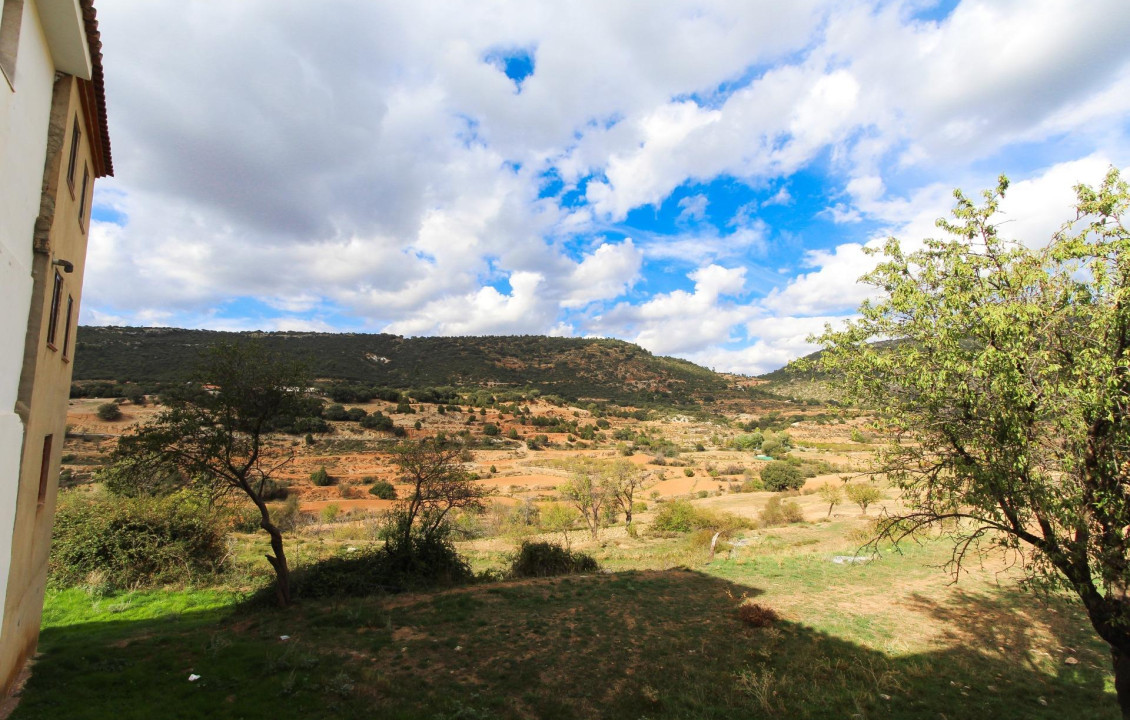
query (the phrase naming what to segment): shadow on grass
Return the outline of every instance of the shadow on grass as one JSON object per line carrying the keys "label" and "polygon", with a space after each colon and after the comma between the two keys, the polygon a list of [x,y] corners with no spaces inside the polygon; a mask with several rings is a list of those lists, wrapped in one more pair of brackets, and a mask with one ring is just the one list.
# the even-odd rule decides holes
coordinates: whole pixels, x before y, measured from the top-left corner
{"label": "shadow on grass", "polygon": [[756,598],[760,591],[693,571],[675,570],[578,576],[481,585],[428,594],[308,601],[286,611],[258,608],[212,609],[165,618],[75,624],[44,629],[39,660],[13,720],[37,718],[374,717],[391,718],[747,718],[751,717],[978,718],[1116,718],[1118,706],[1103,687],[1108,671],[1096,661],[1096,648],[1075,649],[1080,663],[1018,661],[1039,646],[1065,645],[1074,617],[1059,625],[1022,613],[1024,598],[956,594],[943,605],[921,596],[913,601],[952,630],[942,651],[892,657],[791,621],[760,630],[744,626],[735,611],[742,598]]}

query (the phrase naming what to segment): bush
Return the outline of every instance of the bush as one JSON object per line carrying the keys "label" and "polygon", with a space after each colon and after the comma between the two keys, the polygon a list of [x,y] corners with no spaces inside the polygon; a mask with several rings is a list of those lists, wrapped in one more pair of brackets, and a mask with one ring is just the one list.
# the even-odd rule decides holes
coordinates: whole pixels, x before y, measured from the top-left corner
{"label": "bush", "polygon": [[374,413],[362,417],[359,422],[361,427],[380,431],[390,431],[394,430],[394,423],[391,418],[378,411]]}
{"label": "bush", "polygon": [[728,513],[717,512],[695,507],[689,501],[678,500],[664,503],[658,511],[652,526],[653,530],[664,532],[689,533],[696,530],[706,529],[728,531],[750,527],[750,523],[742,518]]}
{"label": "bush", "polygon": [[784,500],[779,496],[773,496],[758,516],[763,526],[769,527],[804,521],[803,513],[798,503],[793,500]]}
{"label": "bush", "polygon": [[687,477],[692,477],[696,474],[693,468],[687,467],[688,468],[684,468],[684,475]]}
{"label": "bush", "polygon": [[120,407],[115,403],[105,403],[98,406],[96,413],[101,420],[110,422],[118,420],[122,418],[122,413]]}
{"label": "bush", "polygon": [[766,627],[775,623],[780,619],[778,613],[771,608],[754,603],[744,603],[738,607],[737,613],[740,620],[751,627],[758,628]]}
{"label": "bush", "polygon": [[287,498],[289,494],[289,490],[287,486],[280,483],[272,478],[268,478],[263,484],[260,494],[264,501],[283,500]]}
{"label": "bush", "polygon": [[462,584],[473,580],[474,576],[467,562],[458,554],[449,538],[450,529],[444,525],[441,530],[429,536],[413,532],[407,546],[391,538],[382,546],[374,546],[346,555],[340,555],[296,570],[292,575],[292,589],[295,598],[313,598],[337,596],[364,596]]}
{"label": "bush", "polygon": [[500,435],[500,428],[496,424],[492,423],[484,423],[482,430],[483,435],[492,437]]}
{"label": "bush", "polygon": [[[283,505],[269,508],[272,522],[283,532],[291,532],[304,522],[304,516],[300,510],[299,499],[297,495],[289,495]],[[251,531],[259,530],[259,519],[256,515],[255,524]]]}
{"label": "bush", "polygon": [[94,573],[112,588],[149,587],[172,583],[188,583],[207,578],[222,569],[227,554],[226,537],[218,517],[209,511],[206,500],[184,493],[163,498],[141,497],[136,498],[116,497],[111,500],[91,500],[68,494],[61,496],[55,519],[54,532],[49,559],[49,577],[53,587],[80,585]]}
{"label": "bush", "polygon": [[387,481],[383,480],[378,480],[370,487],[368,492],[380,499],[389,500],[396,500],[397,494],[395,487]]}
{"label": "bush", "polygon": [[340,506],[334,503],[330,503],[322,508],[319,515],[323,523],[331,523],[335,521],[341,513]]}
{"label": "bush", "polygon": [[760,479],[748,478],[742,482],[738,491],[744,493],[758,492],[766,489],[764,485]]}
{"label": "bush", "polygon": [[804,477],[799,469],[784,461],[774,461],[767,464],[760,472],[761,480],[766,489],[773,491],[796,490],[804,485]]}
{"label": "bush", "polygon": [[317,471],[311,473],[310,478],[311,482],[316,486],[321,487],[330,486],[333,482],[333,478],[328,473],[325,466],[321,466]]}
{"label": "bush", "polygon": [[342,404],[332,404],[323,409],[323,416],[326,420],[335,421],[343,421],[349,419],[348,413]]}
{"label": "bush", "polygon": [[569,574],[599,571],[599,566],[595,559],[585,553],[571,552],[554,543],[544,542],[524,542],[512,558],[509,576],[515,578],[546,577]]}

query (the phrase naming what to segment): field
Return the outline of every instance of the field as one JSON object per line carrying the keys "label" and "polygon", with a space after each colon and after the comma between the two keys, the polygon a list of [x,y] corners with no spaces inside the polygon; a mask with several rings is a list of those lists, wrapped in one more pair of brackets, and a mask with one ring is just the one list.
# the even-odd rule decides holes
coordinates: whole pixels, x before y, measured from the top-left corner
{"label": "field", "polygon": [[[850,439],[866,424],[863,418],[791,424],[792,455],[810,474],[802,491],[792,495],[803,521],[735,531],[711,559],[708,536],[651,532],[656,510],[674,498],[755,521],[775,492],[735,492],[766,464],[726,442],[741,431],[725,425],[662,417],[644,421],[615,418],[605,434],[628,428],[655,441],[626,456],[620,443],[552,437],[548,449],[533,452],[524,445],[475,449],[466,463],[494,490],[494,529],[457,544],[484,579],[468,586],[429,593],[302,601],[286,611],[265,606],[251,596],[271,580],[262,535],[233,533],[233,570],[210,586],[113,593],[94,586],[50,590],[38,657],[13,718],[379,717],[396,718],[746,718],[750,717],[969,718],[1116,718],[1108,653],[1077,606],[1064,597],[1025,594],[1010,559],[991,554],[970,563],[958,583],[940,567],[950,556],[950,543],[934,537],[852,563],[877,512],[898,502],[892,489],[864,515],[849,503],[830,509],[814,491],[821,485],[866,477],[873,446]],[[603,569],[598,573],[532,580],[499,580],[516,546],[525,539],[563,540],[536,527],[507,523],[509,509],[520,503],[545,504],[568,474],[563,462],[574,456],[628,457],[650,474],[633,538],[621,521],[604,528],[596,541],[578,528],[570,535],[572,547],[594,555]],[[391,503],[369,497],[362,478],[397,479],[376,437],[344,426],[312,445],[280,439],[298,453],[287,477],[309,519],[288,538],[288,553],[298,567],[374,543],[380,511]],[[88,437],[67,447],[74,473],[94,466],[112,441],[94,435],[120,433],[123,423],[102,423],[92,414],[99,401],[74,401],[71,429]],[[395,420],[411,434],[458,430],[470,413],[441,415],[425,407]],[[752,602],[774,610],[781,618],[765,627],[751,627],[739,617],[739,607]],[[531,435],[536,431],[491,408],[480,420]],[[324,464],[339,481],[328,489],[309,486],[307,474]],[[588,423],[584,410],[534,404],[532,414],[557,414]],[[665,441],[682,449],[673,458],[652,451]],[[153,408],[122,409],[142,420]],[[329,520],[323,510],[332,503],[340,510]]]}

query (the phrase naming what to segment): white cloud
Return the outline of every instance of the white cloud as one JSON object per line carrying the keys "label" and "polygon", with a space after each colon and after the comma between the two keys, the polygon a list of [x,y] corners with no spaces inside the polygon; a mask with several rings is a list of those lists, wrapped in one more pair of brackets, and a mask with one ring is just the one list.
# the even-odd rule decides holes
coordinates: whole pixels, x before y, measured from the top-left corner
{"label": "white cloud", "polygon": [[563,282],[566,293],[561,303],[563,307],[572,308],[579,307],[598,300],[612,299],[621,295],[628,290],[638,277],[644,254],[636,248],[629,238],[621,243],[601,245],[597,250],[583,259]]}
{"label": "white cloud", "polygon": [[[851,311],[867,293],[854,280],[870,266],[861,251],[865,222],[907,239],[937,234],[932,221],[950,208],[953,185],[973,191],[992,184],[997,165],[1015,175],[1002,230],[1038,243],[1066,219],[1075,181],[1097,182],[1108,163],[1130,163],[1126,118],[1130,115],[1130,5],[1121,0],[964,0],[941,22],[915,21],[916,0],[758,2],[622,3],[339,3],[332,13],[296,0],[170,5],[132,0],[99,0],[117,179],[98,183],[97,205],[124,215],[124,222],[92,222],[83,321],[314,328],[340,323],[410,333],[542,332],[615,335],[733,367],[761,367],[804,349],[797,335],[776,332]],[[671,232],[618,224],[641,207],[662,205],[676,189],[690,187]],[[487,56],[499,48],[527,48],[536,66],[520,91]],[[709,188],[717,180],[776,193],[722,218],[730,198]],[[657,274],[690,267],[694,290],[655,292]],[[806,224],[822,209],[843,235],[815,245]],[[797,223],[771,228],[756,210],[788,206]],[[793,251],[806,259],[801,271],[774,278],[757,266],[793,266]],[[226,318],[239,299],[267,317]],[[745,291],[768,294],[760,301],[742,301]],[[564,187],[541,196],[556,177]]]}

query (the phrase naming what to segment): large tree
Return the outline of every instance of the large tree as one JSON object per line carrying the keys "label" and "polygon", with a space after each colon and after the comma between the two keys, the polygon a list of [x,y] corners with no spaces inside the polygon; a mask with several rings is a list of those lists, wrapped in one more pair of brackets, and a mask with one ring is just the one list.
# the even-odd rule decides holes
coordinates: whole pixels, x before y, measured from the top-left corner
{"label": "large tree", "polygon": [[281,530],[273,523],[263,494],[270,488],[272,475],[294,457],[292,451],[268,443],[269,433],[276,422],[302,414],[307,378],[303,365],[268,352],[260,343],[247,342],[239,344],[220,344],[205,352],[195,374],[195,383],[165,398],[165,409],[145,425],[137,426],[121,437],[112,458],[115,473],[145,482],[147,477],[176,473],[184,482],[203,486],[216,497],[228,494],[243,495],[254,504],[260,515],[260,527],[269,535],[273,555],[266,555],[276,574],[276,595],[280,605],[288,605],[291,599],[288,567]]}
{"label": "large tree", "polygon": [[891,480],[901,489],[909,510],[883,524],[883,536],[897,540],[928,526],[956,527],[952,569],[958,573],[966,553],[982,541],[994,542],[1025,557],[1030,580],[1060,585],[1078,595],[1095,630],[1111,647],[1116,689],[1123,716],[1130,719],[1130,494],[1130,235],[1123,223],[1130,196],[1117,171],[1112,169],[1099,188],[1077,186],[1077,216],[1047,242],[1031,237],[1028,245],[1007,241],[998,233],[998,205],[1008,186],[1006,178],[978,204],[958,192],[953,221],[938,221],[948,237],[927,241],[911,252],[891,238],[883,249],[884,259],[863,279],[880,290],[877,300],[861,305],[860,318],[839,331],[824,331],[822,365],[843,379],[848,396],[877,412],[897,438],[879,460]]}

